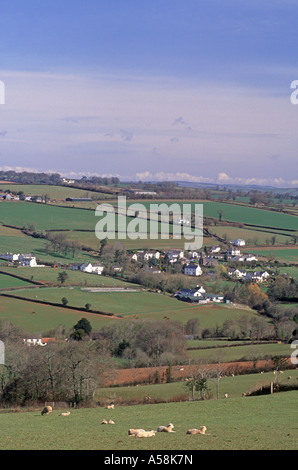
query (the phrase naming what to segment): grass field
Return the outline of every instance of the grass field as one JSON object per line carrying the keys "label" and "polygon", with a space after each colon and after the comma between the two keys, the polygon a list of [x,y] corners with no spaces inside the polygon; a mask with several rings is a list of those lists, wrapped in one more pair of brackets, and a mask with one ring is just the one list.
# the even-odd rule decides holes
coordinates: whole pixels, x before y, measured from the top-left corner
{"label": "grass field", "polygon": [[[167,202],[169,205],[173,203],[180,205],[182,213],[183,204],[191,204],[193,213],[195,204],[203,204],[203,213],[204,217],[210,217],[219,219],[219,211],[222,211],[222,221],[237,222],[259,226],[273,227],[280,228],[284,230],[291,229],[297,231],[297,217],[292,215],[267,210],[253,207],[248,207],[244,205],[240,205],[229,203],[224,203],[211,201],[154,201],[155,204],[159,204],[162,202]],[[138,202],[144,205],[148,211],[152,202],[142,200],[133,202]]]}
{"label": "grass field", "polygon": [[258,249],[254,248],[251,250],[254,254],[264,256],[267,258],[271,258],[282,262],[287,262],[294,263],[298,264],[298,248],[281,248],[275,247],[277,248],[268,248]]}
{"label": "grass field", "polygon": [[54,307],[47,305],[37,304],[32,302],[22,301],[17,299],[0,296],[0,320],[6,320],[13,324],[14,326],[19,327],[29,334],[44,334],[48,331],[56,328],[60,325],[68,329],[72,328],[82,317],[87,317],[91,324],[93,331],[99,330],[104,326],[114,321],[122,321],[120,320],[111,320],[111,318],[80,311],[65,309],[62,307]]}
{"label": "grass field", "polygon": [[[47,283],[59,284],[57,279],[59,274],[62,272],[67,272],[67,278],[63,285],[66,286],[87,286],[110,287],[135,287],[135,285],[118,279],[102,275],[96,275],[68,269],[45,267],[40,268],[22,267],[8,267],[1,266],[0,271],[12,274],[32,280]],[[11,276],[5,276],[8,278]]]}
{"label": "grass field", "polygon": [[44,196],[45,194],[49,195],[51,199],[60,200],[64,200],[69,197],[73,197],[77,198],[84,197],[89,197],[87,198],[95,197],[102,200],[102,193],[98,192],[84,190],[70,187],[66,186],[44,185],[29,185],[15,184],[1,183],[1,191],[9,190],[14,193],[19,193],[17,192],[23,191],[24,195],[29,196]]}
{"label": "grass field", "polygon": [[225,362],[247,360],[262,359],[271,356],[286,355],[290,355],[290,346],[287,344],[257,344],[259,345],[236,346],[232,347],[211,349],[189,350],[188,354],[191,359],[197,361],[216,360],[216,358],[220,357],[221,362]]}
{"label": "grass field", "polygon": [[[173,403],[150,405],[122,406],[109,411],[100,408],[72,410],[69,417],[60,417],[58,409],[48,416],[41,416],[40,411],[1,414],[1,431],[0,450],[112,450],[116,453],[122,450],[169,450],[176,454],[183,450],[297,450],[297,424],[293,415],[296,411],[298,392],[286,392],[266,396],[237,398],[192,402]],[[158,433],[150,439],[140,439],[128,436],[128,428],[142,427],[147,430],[156,429],[160,425],[167,425],[170,421],[174,424],[176,433]],[[186,429],[206,425],[208,435],[202,436],[186,435]],[[115,425],[101,425],[102,418],[114,419]]]}
{"label": "grass field", "polygon": [[8,276],[0,273],[0,289],[8,288],[13,287],[25,287],[32,284],[29,284],[31,283],[12,277],[13,276]]}
{"label": "grass field", "polygon": [[232,318],[236,313],[239,318],[241,315],[256,316],[256,312],[248,308],[235,309],[230,305],[221,305],[200,306],[186,303],[162,294],[146,292],[141,292],[133,293],[129,292],[121,293],[117,292],[109,293],[102,293],[86,292],[77,287],[72,289],[65,287],[60,288],[46,288],[30,290],[22,289],[13,294],[31,299],[36,299],[44,301],[61,303],[62,297],[66,297],[69,301],[68,305],[83,308],[86,303],[90,303],[92,309],[104,312],[117,314],[129,319],[159,320],[167,317],[173,320],[185,322],[192,318],[198,318],[201,327],[215,327],[222,324],[227,319]]}
{"label": "grass field", "polygon": [[[146,397],[150,397],[152,402],[156,400],[163,401],[176,401],[180,396],[187,400],[191,398],[191,392],[184,381],[178,382],[138,386],[126,386],[99,388],[96,393],[96,398],[103,403],[131,403],[146,400]],[[219,388],[219,397],[222,399],[227,392],[229,398],[237,398],[241,397],[243,393],[247,394],[261,387],[269,384],[274,380],[274,376],[273,372],[264,372],[263,374],[255,373],[231,376],[225,376],[220,379]],[[283,374],[279,374],[278,379],[278,384],[295,384],[298,377],[298,370],[286,370]],[[210,397],[213,399],[217,397],[217,380],[214,378],[209,378],[207,382]],[[195,397],[199,398],[199,393],[195,391]],[[291,376],[290,380],[287,378]]]}
{"label": "grass field", "polygon": [[231,241],[240,238],[245,240],[247,246],[252,246],[263,245],[267,244],[271,245],[271,240],[274,235],[275,237],[275,242],[277,245],[282,244],[293,243],[290,237],[285,235],[273,233],[269,231],[265,231],[256,230],[245,228],[246,229],[236,227],[224,226],[217,225],[209,227],[210,233],[214,234],[220,237],[227,236],[227,241]]}

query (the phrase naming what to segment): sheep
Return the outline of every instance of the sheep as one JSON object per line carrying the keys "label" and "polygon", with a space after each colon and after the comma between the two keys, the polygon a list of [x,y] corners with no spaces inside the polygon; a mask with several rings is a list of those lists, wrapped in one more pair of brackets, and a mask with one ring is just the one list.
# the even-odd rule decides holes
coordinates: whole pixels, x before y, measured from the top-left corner
{"label": "sheep", "polygon": [[113,420],[109,419],[108,424],[115,424]]}
{"label": "sheep", "polygon": [[114,409],[114,404],[110,404],[112,405],[108,405],[107,404],[106,409]]}
{"label": "sheep", "polygon": [[174,431],[173,431],[174,425],[171,423],[170,423],[166,426],[160,426],[157,428],[157,432],[176,432]]}
{"label": "sheep", "polygon": [[246,395],[246,393],[244,391],[242,394],[242,397],[245,397]]}
{"label": "sheep", "polygon": [[128,435],[133,436],[134,436],[139,432],[145,432],[145,430],[143,429],[134,429],[132,428],[128,430]]}
{"label": "sheep", "polygon": [[201,426],[200,429],[193,428],[188,430],[186,433],[187,434],[205,434],[206,430],[207,430],[206,426]]}
{"label": "sheep", "polygon": [[50,415],[48,414],[52,413],[52,407],[50,406],[45,406],[41,412],[41,415],[45,415],[43,414]]}
{"label": "sheep", "polygon": [[223,395],[225,396],[223,397],[228,398],[228,394],[227,393]]}
{"label": "sheep", "polygon": [[138,431],[135,435],[135,437],[140,437],[138,438],[147,437],[154,437],[156,432],[155,430],[150,430],[152,431]]}
{"label": "sheep", "polygon": [[69,410],[68,412],[60,413],[59,416],[69,416],[70,414]]}
{"label": "sheep", "polygon": [[105,420],[107,419],[103,419],[101,424],[107,424],[109,423]]}

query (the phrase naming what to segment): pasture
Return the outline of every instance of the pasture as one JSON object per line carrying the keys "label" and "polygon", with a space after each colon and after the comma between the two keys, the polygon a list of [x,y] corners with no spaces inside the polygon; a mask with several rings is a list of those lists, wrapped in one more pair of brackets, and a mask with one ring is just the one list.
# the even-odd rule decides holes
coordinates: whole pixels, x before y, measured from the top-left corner
{"label": "pasture", "polygon": [[74,188],[68,186],[42,185],[36,185],[30,184],[26,185],[22,184],[10,183],[1,183],[1,191],[9,190],[16,194],[21,191],[27,196],[41,196],[48,195],[51,199],[60,200],[64,200],[69,197],[79,198],[83,198],[87,197],[89,198],[93,197],[99,199],[103,198],[101,192],[90,191],[82,189]]}
{"label": "pasture", "polygon": [[263,248],[261,249],[257,248],[253,248],[252,251],[255,255],[264,256],[264,257],[282,262],[293,263],[298,264],[298,248],[291,247],[283,248],[277,247],[275,248]]}
{"label": "pasture", "polygon": [[50,330],[54,330],[60,325],[68,329],[72,328],[82,317],[87,317],[91,324],[94,332],[112,321],[122,321],[120,320],[111,320],[111,317],[107,317],[77,310],[64,309],[63,307],[56,307],[24,301],[17,299],[0,296],[0,321],[8,321],[16,327],[19,327],[29,334],[35,334],[39,333],[47,336],[45,333]]}
{"label": "pasture", "polygon": [[45,267],[40,268],[32,267],[16,267],[1,266],[0,271],[10,274],[13,274],[31,280],[52,284],[59,285],[57,278],[61,272],[67,272],[67,278],[63,285],[66,286],[86,286],[109,287],[136,287],[136,285],[111,277],[86,273],[79,270]]}
{"label": "pasture", "polygon": [[30,299],[35,299],[47,302],[61,303],[62,297],[67,297],[69,306],[83,308],[87,303],[91,304],[91,309],[107,313],[112,313],[123,316],[127,319],[159,320],[168,319],[185,323],[192,318],[197,318],[201,326],[211,328],[221,324],[226,320],[232,318],[235,314],[239,317],[244,315],[256,317],[258,313],[245,306],[238,308],[230,304],[226,305],[222,304],[200,305],[191,304],[180,301],[168,295],[142,291],[136,292],[115,292],[111,293],[103,292],[87,292],[78,288],[70,288],[66,287],[56,288],[49,288],[28,289],[21,289],[13,294]]}
{"label": "pasture", "polygon": [[[150,397],[149,403],[188,400],[192,398],[192,394],[185,381],[178,381],[169,383],[146,384],[139,386],[123,386],[98,388],[96,392],[96,399],[102,403],[129,404],[143,403],[148,403],[148,397]],[[229,398],[241,398],[243,393],[247,394],[263,386],[268,386],[275,376],[272,371],[270,372],[245,374],[232,376],[224,376],[220,378],[218,389],[220,400],[227,393]],[[297,370],[285,370],[283,374],[279,374],[277,379],[279,384],[287,385],[296,383],[298,378],[298,371]],[[217,397],[217,378],[208,378],[207,382],[208,392],[211,400]],[[195,398],[199,398],[199,393],[195,391]],[[194,365],[193,370],[197,370]],[[291,379],[287,379],[290,375]]]}
{"label": "pasture", "polygon": [[[40,411],[33,411],[14,413],[6,412],[0,413],[1,427],[0,450],[93,450],[112,451],[163,450],[172,451],[176,454],[181,450],[296,450],[298,437],[296,424],[293,414],[297,405],[298,392],[293,391],[258,397],[247,397],[202,401],[129,406],[120,406],[111,411],[103,408],[73,409],[68,417],[59,416],[59,410],[54,410],[50,416],[41,416]],[[128,435],[128,429],[140,427],[149,430],[156,430],[159,425],[167,425],[171,421],[174,425],[175,433],[157,433],[153,438],[139,439]],[[207,428],[207,435],[186,435],[187,429],[200,426],[204,424]],[[102,418],[114,420],[115,425],[101,425]]]}

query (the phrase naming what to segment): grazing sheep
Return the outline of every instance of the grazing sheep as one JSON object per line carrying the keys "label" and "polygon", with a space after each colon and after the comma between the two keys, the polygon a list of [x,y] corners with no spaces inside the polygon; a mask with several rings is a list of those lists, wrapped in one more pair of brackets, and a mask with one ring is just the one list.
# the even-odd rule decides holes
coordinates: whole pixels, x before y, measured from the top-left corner
{"label": "grazing sheep", "polygon": [[52,407],[50,406],[45,406],[41,412],[41,415],[45,415],[43,414],[50,415],[48,414],[52,413]]}
{"label": "grazing sheep", "polygon": [[228,394],[224,394],[224,397],[227,398],[228,398]]}
{"label": "grazing sheep", "polygon": [[138,438],[147,437],[154,437],[156,432],[157,431],[152,430],[150,431],[138,431],[135,435],[135,437],[140,437]]}
{"label": "grazing sheep", "polygon": [[145,430],[143,429],[134,429],[132,428],[128,430],[128,435],[133,436],[134,436],[139,432],[145,432]]}
{"label": "grazing sheep", "polygon": [[205,434],[206,430],[207,430],[206,426],[201,426],[200,429],[193,428],[188,430],[186,433],[187,434]]}
{"label": "grazing sheep", "polygon": [[108,405],[107,404],[106,409],[114,409],[114,404],[110,404],[112,405]]}
{"label": "grazing sheep", "polygon": [[293,376],[288,376],[288,380],[290,380],[292,377]]}
{"label": "grazing sheep", "polygon": [[246,395],[246,393],[244,391],[242,394],[242,397],[245,397]]}
{"label": "grazing sheep", "polygon": [[108,424],[115,424],[113,420],[109,419]]}
{"label": "grazing sheep", "polygon": [[170,432],[168,433],[172,432],[176,432],[174,431],[173,431],[174,425],[171,423],[169,423],[168,426],[160,426],[157,428],[157,432]]}
{"label": "grazing sheep", "polygon": [[70,412],[63,412],[65,413],[60,413],[59,416],[69,416],[70,414]]}
{"label": "grazing sheep", "polygon": [[101,424],[107,424],[109,423],[105,420],[107,419],[103,419]]}

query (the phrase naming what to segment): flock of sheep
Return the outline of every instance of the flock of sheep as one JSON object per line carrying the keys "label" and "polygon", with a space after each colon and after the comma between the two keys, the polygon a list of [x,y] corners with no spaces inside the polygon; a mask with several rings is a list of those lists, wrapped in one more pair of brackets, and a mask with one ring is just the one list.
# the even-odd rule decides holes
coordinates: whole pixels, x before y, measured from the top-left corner
{"label": "flock of sheep", "polygon": [[[174,426],[171,422],[166,426],[159,426],[156,431],[154,430],[147,431],[143,429],[134,429],[132,428],[128,430],[128,435],[133,436],[139,438],[154,437],[157,432],[161,432],[174,433],[175,431],[173,430]],[[206,426],[200,426],[200,429],[194,428],[187,430],[186,434],[205,434],[207,429]],[[47,415],[51,414],[53,410],[52,406],[47,405],[41,410],[41,415]],[[101,424],[116,424],[112,419],[107,420],[104,418]],[[69,416],[71,412],[63,412],[58,415],[60,416]],[[106,406],[106,409],[114,409],[114,404]]]}
{"label": "flock of sheep", "polygon": [[[155,436],[156,432],[166,432],[171,433],[176,432],[173,430],[174,426],[171,422],[166,426],[159,426],[155,432],[155,430],[147,431],[143,430],[145,429],[129,429],[128,434],[128,435],[141,438],[146,437],[151,437]],[[198,429],[194,428],[187,430],[186,434],[205,434],[207,429],[206,426],[202,426]]]}

